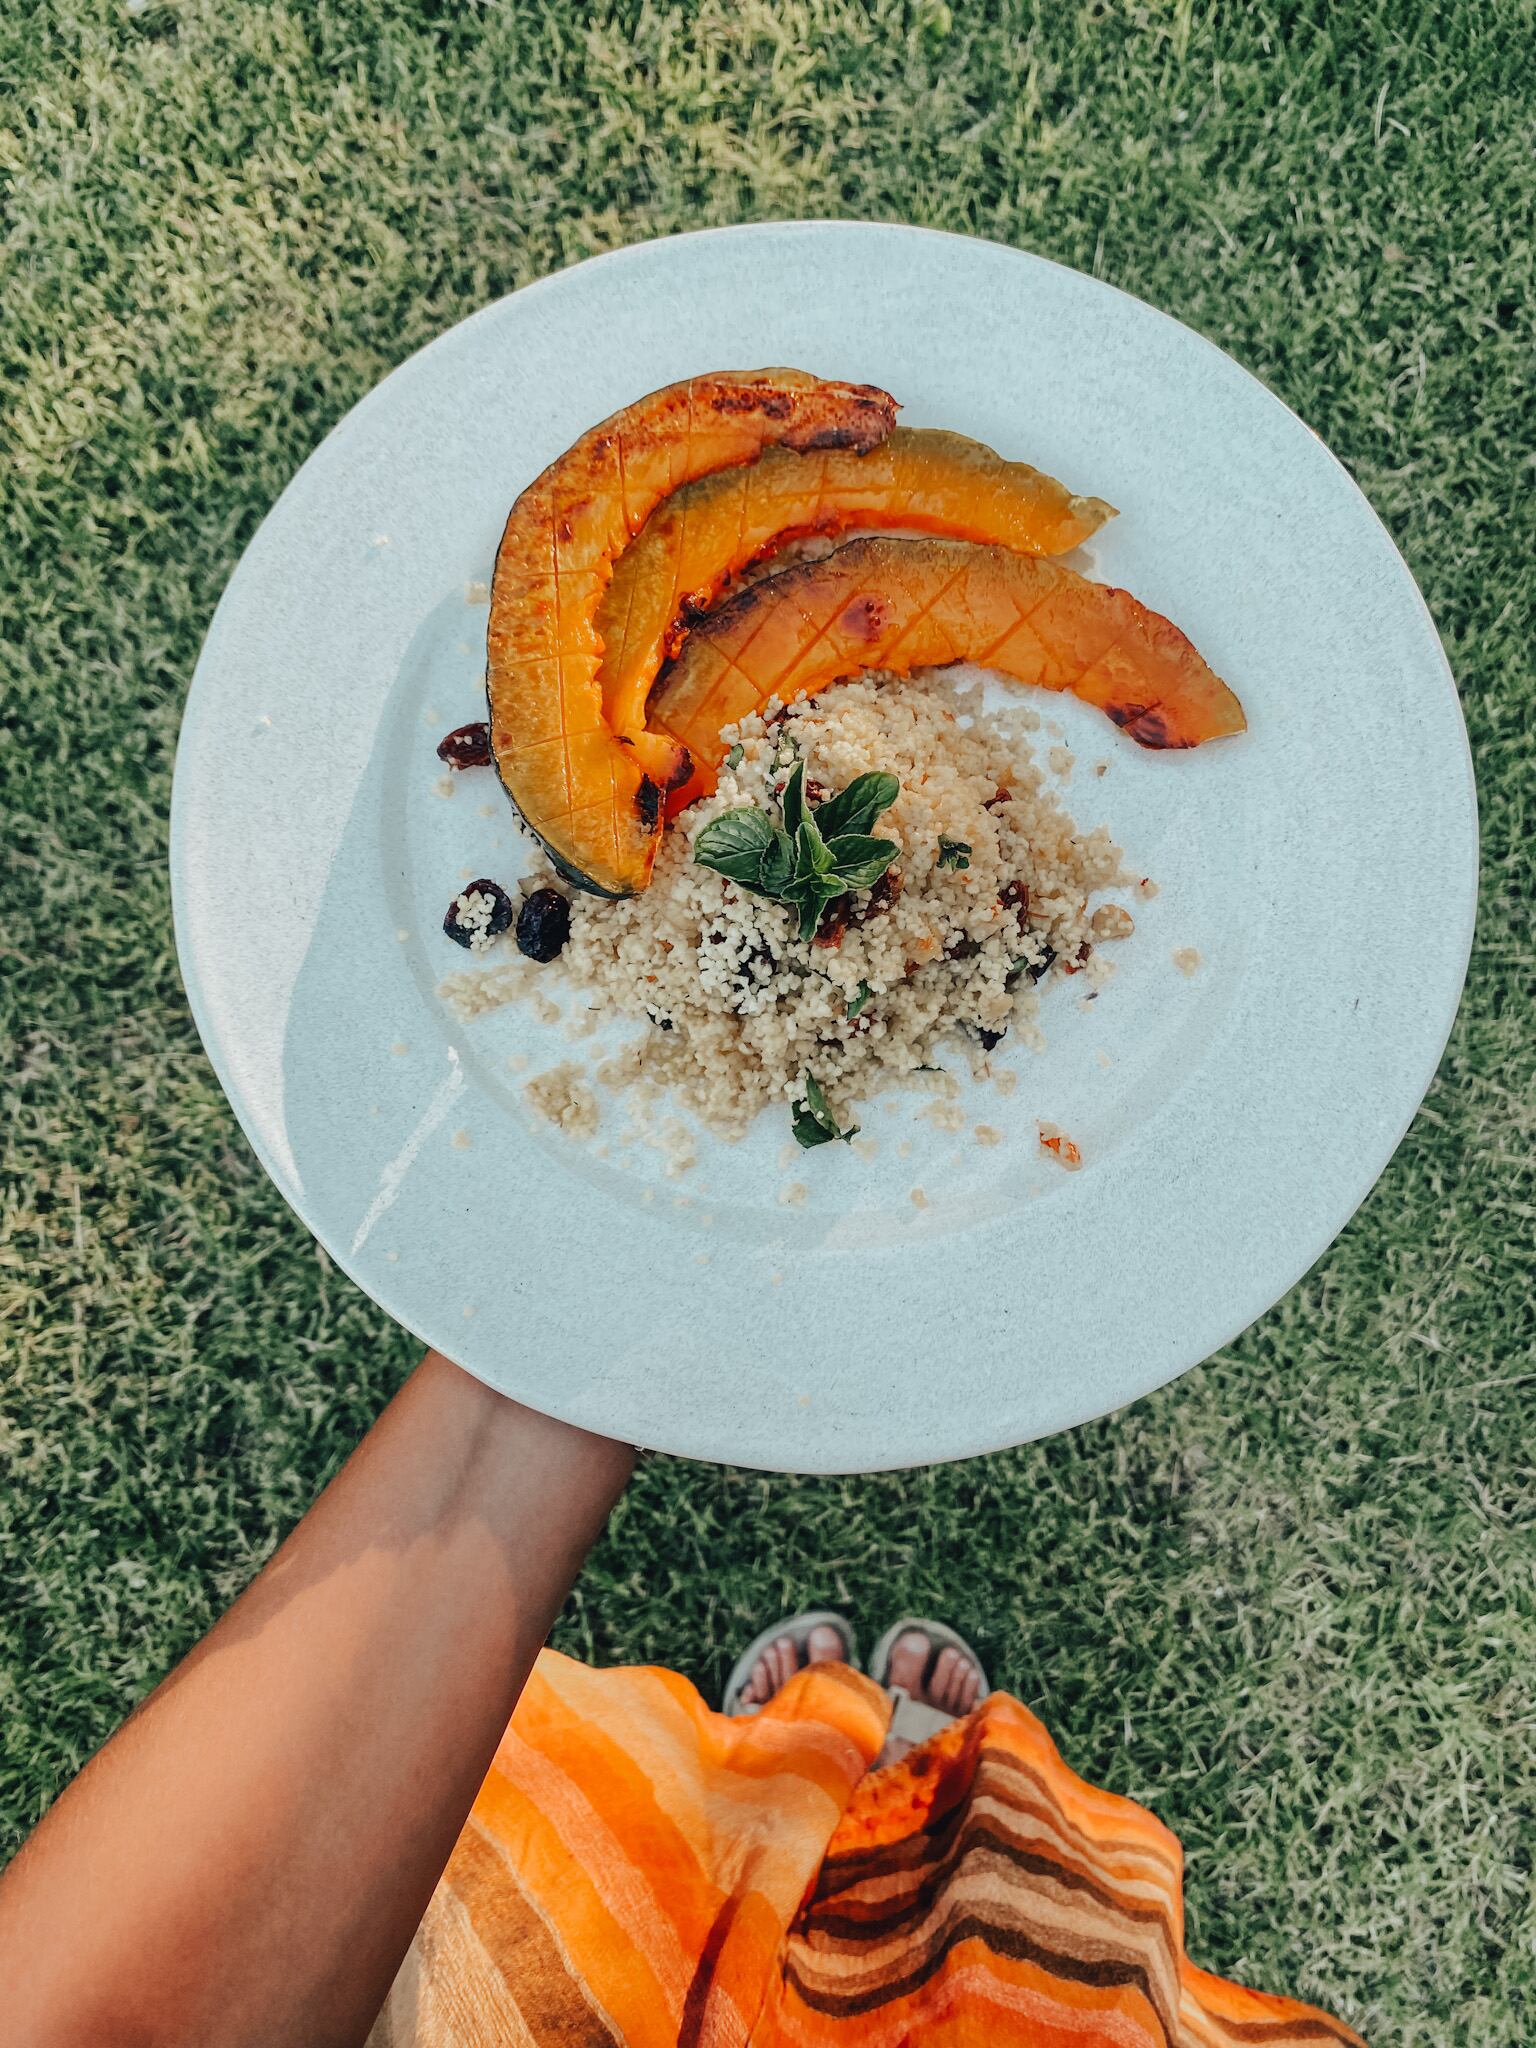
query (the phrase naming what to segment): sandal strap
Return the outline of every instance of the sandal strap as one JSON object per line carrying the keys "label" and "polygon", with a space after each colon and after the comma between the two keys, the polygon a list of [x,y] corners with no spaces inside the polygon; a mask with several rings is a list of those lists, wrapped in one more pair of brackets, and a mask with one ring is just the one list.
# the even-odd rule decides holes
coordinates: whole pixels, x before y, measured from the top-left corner
{"label": "sandal strap", "polygon": [[923,1702],[916,1700],[902,1687],[894,1686],[888,1688],[893,1703],[893,1711],[886,1738],[894,1738],[918,1745],[952,1724],[955,1717]]}

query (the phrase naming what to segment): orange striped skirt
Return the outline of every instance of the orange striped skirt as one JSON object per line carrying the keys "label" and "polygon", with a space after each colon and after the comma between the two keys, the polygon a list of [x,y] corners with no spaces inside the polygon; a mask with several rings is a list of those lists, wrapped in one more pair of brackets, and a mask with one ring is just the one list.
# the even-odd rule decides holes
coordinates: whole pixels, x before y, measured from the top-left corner
{"label": "orange striped skirt", "polygon": [[1041,1723],[1017,1701],[998,1693],[895,1765],[872,1770],[891,1712],[885,1693],[841,1664],[802,1670],[758,1716],[731,1720],[709,1710],[689,1682],[661,1668],[595,1669],[543,1652],[374,2031],[368,2048],[678,2048],[812,2048],[1030,2044],[1030,2048],[1275,2048],[1360,2041],[1341,2021],[1289,1999],[1246,1990],[1198,1970],[1183,1954],[1182,1853],[1175,1837],[1139,1805],[1086,1784],[1065,1767]]}

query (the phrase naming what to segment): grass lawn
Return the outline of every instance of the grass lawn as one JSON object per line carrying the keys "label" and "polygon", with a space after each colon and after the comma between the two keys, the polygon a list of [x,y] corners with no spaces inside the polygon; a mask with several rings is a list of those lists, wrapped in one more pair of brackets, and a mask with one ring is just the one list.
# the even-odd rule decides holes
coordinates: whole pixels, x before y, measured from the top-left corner
{"label": "grass lawn", "polygon": [[1483,792],[1484,904],[1467,1000],[1434,1091],[1374,1196],[1310,1277],[1238,1343],[1164,1393],[1068,1437],[963,1466],[875,1478],[792,1480],[655,1460],[639,1476],[562,1618],[560,1644],[595,1659],[667,1659],[714,1686],[743,1634],[792,1604],[846,1601],[874,1629],[900,1609],[938,1612],[974,1632],[998,1676],[1045,1715],[1077,1768],[1154,1806],[1187,1843],[1191,1951],[1209,1966],[1334,2005],[1379,2044],[1514,2044],[1536,2015],[1536,1543],[1533,1539],[1532,1082],[1533,366],[1536,26],[1528,0],[940,5],[938,0],[626,0],[626,5],[24,0],[0,12],[0,679],[0,1016],[5,1094],[0,1257],[0,1827],[6,1846],[264,1559],[411,1365],[414,1347],[334,1271],[255,1166],[201,1054],[174,963],[165,858],[170,772],[182,697],[214,601],[263,512],[318,438],[397,361],[485,300],[593,251],[695,225],[796,214],[903,218],[1019,243],[1113,280],[1201,329],[1272,385],[1341,454],[1387,521],[1427,594],[1461,684]]}

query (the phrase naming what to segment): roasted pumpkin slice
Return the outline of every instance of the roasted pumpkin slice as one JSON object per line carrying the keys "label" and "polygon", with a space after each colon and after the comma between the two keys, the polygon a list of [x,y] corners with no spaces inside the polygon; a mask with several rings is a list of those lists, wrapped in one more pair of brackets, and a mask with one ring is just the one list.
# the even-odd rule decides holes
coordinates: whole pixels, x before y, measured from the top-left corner
{"label": "roasted pumpkin slice", "polygon": [[523,818],[570,880],[599,894],[624,895],[646,885],[659,836],[662,784],[685,776],[689,765],[674,744],[655,737],[637,746],[618,737],[604,719],[599,679],[602,643],[595,620],[617,556],[665,496],[707,473],[751,462],[767,447],[867,450],[884,441],[894,424],[895,401],[874,387],[821,381],[801,371],[773,369],[700,376],[650,395],[592,429],[520,494],[508,518],[495,564],[488,634],[487,682],[493,755],[505,788]]}
{"label": "roasted pumpkin slice", "polygon": [[646,699],[664,659],[676,654],[690,624],[712,605],[729,581],[791,540],[863,527],[918,531],[1004,546],[1025,554],[1059,555],[1087,540],[1114,512],[1103,500],[1075,496],[1053,478],[954,432],[898,428],[879,449],[861,456],[837,450],[805,456],[774,448],[749,468],[703,477],[663,502],[619,560],[598,612],[597,628],[604,645],[602,689],[605,718],[614,731],[636,739],[644,732]]}
{"label": "roasted pumpkin slice", "polygon": [[864,669],[906,672],[964,660],[1096,704],[1145,748],[1186,748],[1246,728],[1241,704],[1177,627],[1123,591],[1091,581],[1050,560],[958,541],[873,538],[849,542],[826,557],[756,582],[695,626],[651,695],[650,722],[687,746],[696,763],[695,777],[678,796],[691,798],[713,787],[721,751],[720,730],[776,700],[787,703]]}

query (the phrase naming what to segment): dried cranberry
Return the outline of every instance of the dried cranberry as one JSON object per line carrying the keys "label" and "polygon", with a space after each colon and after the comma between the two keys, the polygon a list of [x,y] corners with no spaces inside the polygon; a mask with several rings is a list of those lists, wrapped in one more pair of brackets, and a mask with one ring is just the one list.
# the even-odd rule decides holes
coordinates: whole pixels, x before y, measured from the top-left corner
{"label": "dried cranberry", "polygon": [[516,941],[519,951],[532,960],[543,963],[553,960],[564,948],[570,933],[570,903],[560,892],[550,887],[543,887],[532,892],[524,901],[517,917]]}
{"label": "dried cranberry", "polygon": [[983,1049],[990,1052],[1006,1037],[1007,1027],[996,1029],[978,1026],[978,1036]]}
{"label": "dried cranberry", "polygon": [[989,811],[993,811],[1012,801],[1010,790],[999,785],[993,797],[985,802],[983,807]]}
{"label": "dried cranberry", "polygon": [[490,725],[484,721],[466,724],[448,733],[437,747],[437,754],[449,767],[458,770],[489,764],[492,759]]}
{"label": "dried cranberry", "polygon": [[819,806],[827,800],[828,793],[825,787],[812,778],[806,778],[804,785],[804,794],[806,802],[812,806]]}
{"label": "dried cranberry", "polygon": [[823,911],[813,942],[822,948],[833,949],[839,947],[848,927],[851,900],[846,895],[833,899]]}
{"label": "dried cranberry", "polygon": [[507,930],[513,921],[513,904],[507,892],[493,880],[483,878],[467,884],[453,899],[443,921],[444,932],[457,943],[468,949],[482,947]]}
{"label": "dried cranberry", "polygon": [[855,915],[855,921],[860,924],[890,909],[902,892],[903,876],[897,868],[891,868],[875,882],[865,900],[859,907]]}
{"label": "dried cranberry", "polygon": [[1073,960],[1063,962],[1063,973],[1074,975],[1080,972],[1090,956],[1092,949],[1088,941],[1084,941],[1079,946]]}

